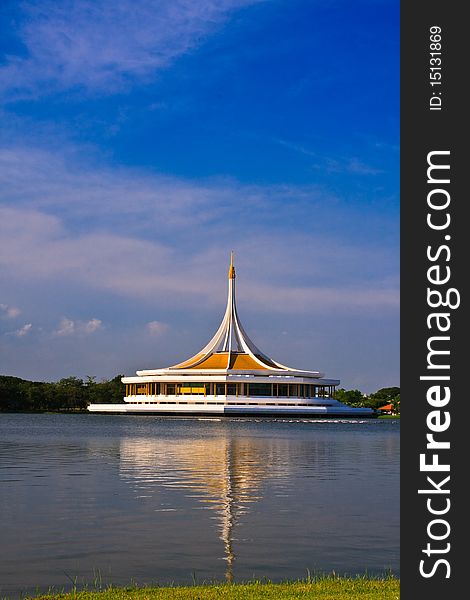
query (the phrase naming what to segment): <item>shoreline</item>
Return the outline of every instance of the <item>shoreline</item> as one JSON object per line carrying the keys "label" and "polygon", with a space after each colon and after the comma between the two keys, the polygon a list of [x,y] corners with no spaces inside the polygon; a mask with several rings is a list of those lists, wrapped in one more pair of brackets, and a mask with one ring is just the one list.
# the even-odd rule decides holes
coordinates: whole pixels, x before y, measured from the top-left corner
{"label": "shoreline", "polygon": [[[86,409],[60,409],[56,410],[14,410],[10,411],[6,410],[0,411],[0,415],[3,414],[85,414],[92,415],[98,413],[92,413]],[[382,420],[386,419],[389,420],[400,420],[400,415],[379,415],[373,419]],[[337,416],[329,418],[355,418],[360,419],[365,417],[351,417]],[[277,418],[281,419],[286,418],[293,418],[291,417],[280,416],[278,417],[269,417],[272,418]],[[323,418],[327,421],[328,417],[320,416],[316,416],[315,419]],[[160,415],[156,414],[150,416],[168,416],[166,415]],[[108,413],[111,414],[122,414],[120,413]],[[306,418],[300,416],[297,418]],[[242,416],[237,418],[243,418]]]}
{"label": "shoreline", "polygon": [[228,600],[240,600],[245,598],[269,600],[301,598],[312,598],[320,600],[397,600],[400,596],[400,579],[390,575],[379,577],[360,576],[352,577],[341,577],[333,574],[309,578],[302,580],[274,583],[267,581],[255,581],[244,583],[206,583],[187,586],[137,587],[112,587],[102,590],[73,590],[69,592],[52,592],[36,596],[24,596],[23,599],[48,600],[214,600],[221,598]]}

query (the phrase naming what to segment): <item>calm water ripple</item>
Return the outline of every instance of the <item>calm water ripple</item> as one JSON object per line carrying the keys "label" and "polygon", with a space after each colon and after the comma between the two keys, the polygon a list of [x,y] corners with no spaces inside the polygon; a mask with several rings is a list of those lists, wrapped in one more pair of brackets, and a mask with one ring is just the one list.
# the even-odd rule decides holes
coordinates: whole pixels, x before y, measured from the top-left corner
{"label": "calm water ripple", "polygon": [[70,589],[74,582],[87,586],[165,583],[227,578],[236,580],[265,577],[275,580],[307,576],[307,569],[345,573],[382,573],[386,570],[399,571],[399,421],[351,421],[175,419],[168,420],[151,416],[57,415],[0,414],[0,529],[2,536],[0,571],[0,597],[16,598],[28,593],[53,589]]}

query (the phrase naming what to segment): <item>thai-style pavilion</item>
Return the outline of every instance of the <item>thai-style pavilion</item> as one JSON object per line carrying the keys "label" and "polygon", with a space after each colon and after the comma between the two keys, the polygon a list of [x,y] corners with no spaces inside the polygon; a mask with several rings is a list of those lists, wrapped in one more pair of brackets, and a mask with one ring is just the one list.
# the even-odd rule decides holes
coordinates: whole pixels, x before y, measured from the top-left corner
{"label": "thai-style pavilion", "polygon": [[235,271],[232,252],[228,276],[228,295],[226,311],[218,329],[207,345],[191,358],[168,368],[137,371],[136,376],[121,378],[126,387],[124,403],[116,404],[92,404],[88,406],[88,411],[106,413],[130,413],[179,416],[256,416],[279,417],[371,417],[377,415],[372,409],[348,407],[334,398],[335,389],[340,380],[326,379],[322,373],[291,368],[276,361],[264,354],[249,338],[240,321],[237,310],[235,292]]}

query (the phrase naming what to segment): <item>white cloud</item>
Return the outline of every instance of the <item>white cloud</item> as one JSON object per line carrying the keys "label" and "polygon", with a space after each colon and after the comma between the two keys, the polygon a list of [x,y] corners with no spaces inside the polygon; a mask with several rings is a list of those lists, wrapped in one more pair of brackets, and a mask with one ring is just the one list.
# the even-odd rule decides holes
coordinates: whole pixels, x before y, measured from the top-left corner
{"label": "white cloud", "polygon": [[[220,248],[202,247],[196,255],[180,256],[171,248],[158,243],[102,232],[71,234],[59,219],[36,211],[0,209],[0,221],[5,228],[0,237],[0,261],[7,276],[31,282],[52,281],[52,287],[61,287],[73,281],[86,289],[105,290],[120,295],[168,306],[192,306],[196,297],[207,306],[224,304],[221,289],[221,272],[225,280],[225,267],[220,266],[228,261],[228,252]],[[244,266],[244,290],[249,289],[250,306],[288,313],[337,310],[350,311],[367,311],[373,309],[396,309],[399,305],[397,281],[384,276],[359,283],[354,267],[367,259],[367,252],[353,247],[330,245],[318,252],[318,256],[328,257],[330,262],[316,264],[308,259],[316,248],[305,246],[306,239],[288,234],[280,242],[261,235],[254,241],[240,241],[236,246]],[[56,335],[68,335],[77,331],[78,322],[63,318]],[[328,273],[332,265],[346,265],[350,274],[347,279],[334,272]],[[303,285],[293,285],[288,278],[293,273],[299,279],[305,273]],[[92,320],[79,331],[94,330],[98,328],[97,320]],[[325,279],[329,277],[333,283],[326,285]]]}
{"label": "white cloud", "polygon": [[147,331],[152,335],[157,336],[161,335],[167,331],[169,326],[165,323],[158,321],[152,321],[148,323],[147,322],[146,327]]}
{"label": "white cloud", "polygon": [[106,94],[123,88],[136,81],[148,81],[159,71],[168,67],[176,59],[200,46],[209,35],[221,27],[235,10],[253,3],[257,0],[137,0],[117,0],[111,3],[107,0],[29,0],[21,4],[23,12],[17,32],[20,40],[27,50],[27,57],[9,56],[6,64],[0,71],[0,78],[6,91],[13,95],[24,94],[42,94],[55,89],[83,88],[90,91]]}
{"label": "white cloud", "polygon": [[71,320],[66,318],[62,318],[59,325],[57,329],[54,333],[59,336],[70,335],[75,333],[75,325],[74,321]]}
{"label": "white cloud", "polygon": [[102,322],[100,319],[94,318],[85,323],[83,328],[85,333],[89,334],[93,333],[102,328]]}
{"label": "white cloud", "polygon": [[14,334],[18,337],[23,337],[27,335],[31,332],[32,328],[33,327],[31,323],[27,323],[22,327],[15,331]]}
{"label": "white cloud", "polygon": [[21,310],[19,308],[7,305],[8,304],[0,304],[0,312],[3,316],[7,318],[12,319],[16,318],[17,316],[21,314]]}
{"label": "white cloud", "polygon": [[[73,283],[86,291],[97,290],[168,307],[200,306],[221,306],[224,300],[223,279],[229,251],[235,248],[237,264],[243,268],[243,290],[249,290],[252,307],[281,312],[396,310],[398,304],[398,254],[390,250],[390,221],[370,223],[362,213],[354,216],[349,209],[346,214],[352,233],[348,239],[342,226],[342,239],[334,239],[335,221],[342,217],[340,202],[313,186],[251,186],[227,179],[200,182],[144,173],[138,170],[84,166],[43,149],[7,148],[0,152],[0,190],[5,204],[0,210],[0,262],[7,282],[47,283],[52,292]],[[313,214],[312,220],[289,226],[292,205],[297,213]],[[57,335],[66,335],[78,325],[73,321],[63,323],[57,330]],[[94,322],[88,325],[88,331],[100,328]]]}
{"label": "white cloud", "polygon": [[77,334],[88,335],[93,333],[102,328],[102,320],[95,318],[85,322],[81,321],[76,321],[63,317],[60,321],[58,328],[54,332],[55,335],[60,336],[68,336]]}
{"label": "white cloud", "polygon": [[[283,221],[289,227],[293,214],[306,216],[305,220],[296,220],[301,231],[314,227],[313,235],[330,235],[335,229],[340,231],[343,239],[348,233],[363,244],[375,238],[383,245],[398,229],[390,226],[390,218],[382,217],[353,208],[348,198],[343,200],[327,190],[316,185],[249,185],[227,178],[215,178],[196,181],[133,168],[101,166],[77,160],[77,154],[83,153],[84,149],[62,141],[60,152],[23,146],[0,147],[0,193],[4,205],[17,209],[22,206],[61,216],[66,222],[95,230],[102,225],[114,232],[123,232],[133,237],[148,237],[160,239],[169,235],[174,239],[183,232],[194,231],[203,226],[205,240],[225,239],[237,227],[237,239],[244,233],[248,222],[250,230],[272,228],[284,232]],[[383,198],[377,198],[372,191],[370,201],[385,203]]]}
{"label": "white cloud", "polygon": [[[237,239],[242,237],[248,222],[250,230],[272,228],[284,233],[283,222],[288,226],[294,211],[298,216],[305,213],[306,219],[298,224],[298,229],[306,231],[311,226],[323,236],[334,228],[343,210],[348,221],[340,230],[343,239],[353,220],[357,223],[353,238],[366,235],[361,244],[379,235],[383,246],[384,235],[390,236],[390,222],[386,219],[370,223],[371,218],[359,210],[354,214],[347,199],[343,202],[326,190],[314,185],[246,185],[232,179],[215,178],[197,181],[168,176],[133,168],[113,168],[90,164],[86,165],[76,159],[79,148],[62,143],[60,153],[37,148],[9,147],[0,148],[0,191],[4,205],[17,209],[22,206],[60,216],[66,223],[91,230],[102,226],[116,233],[125,232],[126,236],[157,239],[170,235],[174,241],[179,236],[189,240],[187,233],[202,232],[205,241],[226,239],[237,228]],[[55,226],[51,220],[47,227]]]}
{"label": "white cloud", "polygon": [[[54,286],[63,286],[72,281],[87,288],[104,290],[136,299],[157,300],[161,303],[185,305],[197,297],[208,305],[219,304],[218,276],[235,239],[237,255],[242,262],[253,304],[276,307],[285,312],[340,309],[368,310],[374,307],[387,309],[398,306],[397,262],[382,238],[378,247],[359,237],[356,244],[329,236],[321,202],[314,214],[322,226],[314,233],[285,229],[280,236],[274,233],[280,219],[288,219],[290,202],[313,205],[321,196],[317,190],[299,186],[244,186],[229,180],[201,184],[174,178],[144,175],[134,170],[72,169],[54,154],[40,150],[6,149],[0,157],[0,181],[6,206],[0,209],[0,262],[8,278],[33,281],[55,281]],[[66,335],[76,324],[62,323],[57,335]],[[249,236],[243,235],[245,219],[250,219]]]}
{"label": "white cloud", "polygon": [[[70,165],[62,156],[68,152],[73,153],[73,148],[63,147],[60,154],[45,150],[20,147],[0,148],[0,190],[4,203],[14,207],[21,205],[60,213],[68,218],[88,219],[95,223],[103,219],[118,227],[134,230],[137,224],[140,229],[151,226],[153,231],[158,224],[159,231],[190,224],[194,225],[213,221],[225,215],[237,203],[242,215],[259,207],[267,206],[267,199],[265,191],[255,186],[242,186],[234,181],[216,181],[196,182],[152,173],[148,174],[136,169],[111,169],[103,167]],[[281,187],[270,189],[271,201],[288,201],[289,190]],[[129,216],[141,216],[139,221],[129,222]],[[298,196],[307,191],[298,189]]]}

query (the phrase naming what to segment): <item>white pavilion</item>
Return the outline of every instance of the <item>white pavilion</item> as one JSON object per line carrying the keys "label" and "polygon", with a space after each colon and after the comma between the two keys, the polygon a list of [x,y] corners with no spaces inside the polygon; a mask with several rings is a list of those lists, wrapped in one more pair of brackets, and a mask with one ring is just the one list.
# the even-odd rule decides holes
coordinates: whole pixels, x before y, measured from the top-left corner
{"label": "white pavilion", "polygon": [[378,414],[371,408],[352,408],[335,399],[335,389],[340,380],[325,379],[323,373],[290,368],[268,357],[251,341],[240,322],[236,306],[235,287],[235,271],[232,252],[228,276],[228,295],[226,311],[218,330],[206,346],[195,355],[181,363],[166,368],[136,371],[136,376],[123,377],[122,381],[126,387],[124,403],[114,404],[89,404],[89,412],[149,414],[167,416],[215,416],[298,417],[302,418],[333,417],[374,417]]}

